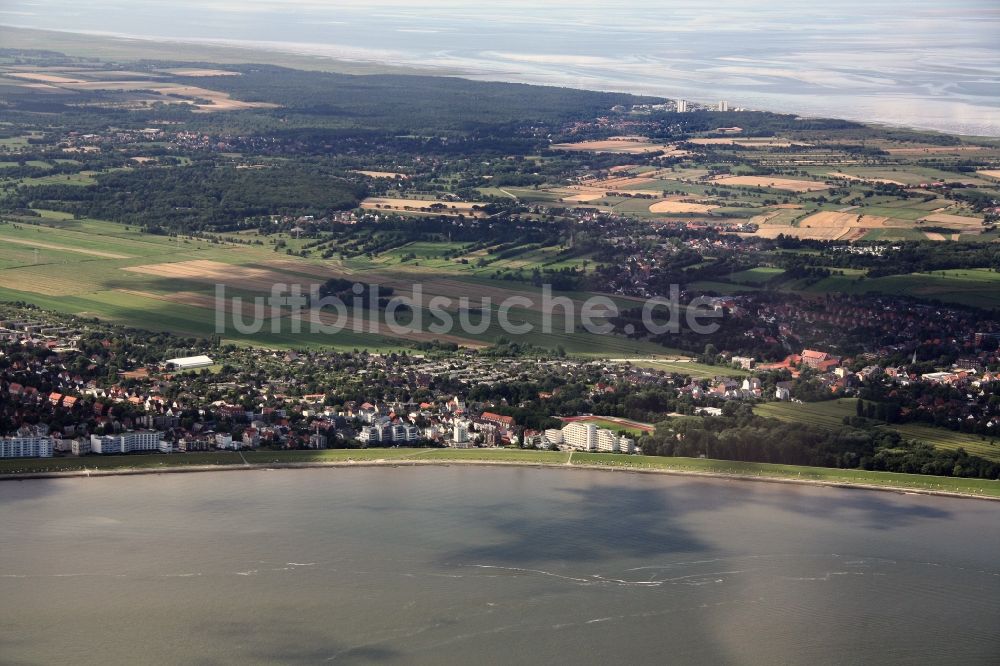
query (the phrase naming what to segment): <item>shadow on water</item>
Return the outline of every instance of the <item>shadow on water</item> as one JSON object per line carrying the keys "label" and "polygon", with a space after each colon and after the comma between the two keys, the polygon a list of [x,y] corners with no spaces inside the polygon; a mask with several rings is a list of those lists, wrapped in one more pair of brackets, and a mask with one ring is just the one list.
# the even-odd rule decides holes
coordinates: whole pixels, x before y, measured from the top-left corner
{"label": "shadow on water", "polygon": [[452,561],[472,560],[538,562],[576,562],[599,561],[608,556],[642,558],[680,553],[698,554],[710,548],[680,520],[690,514],[710,519],[712,514],[742,506],[807,516],[831,523],[849,523],[870,529],[893,530],[926,521],[943,521],[954,517],[951,510],[930,504],[944,498],[913,498],[877,492],[767,485],[743,482],[661,479],[627,477],[612,483],[599,482],[583,487],[561,487],[545,505],[529,512],[519,503],[492,505],[488,511],[481,511],[477,519],[502,539],[492,543],[470,544],[449,556]]}
{"label": "shadow on water", "polygon": [[331,627],[321,618],[315,618],[310,622],[305,622],[292,607],[284,616],[273,616],[251,622],[229,621],[211,621],[202,623],[196,631],[196,638],[214,645],[230,645],[229,655],[223,659],[207,658],[190,662],[204,666],[236,662],[253,663],[311,664],[332,662],[340,664],[369,663],[398,659],[401,655],[397,650],[385,646],[384,641],[378,644],[351,646],[333,638],[336,627]]}
{"label": "shadow on water", "polygon": [[542,562],[550,561],[573,562],[600,561],[608,557],[644,557],[673,553],[698,553],[708,547],[673,519],[680,514],[675,509],[671,494],[660,488],[616,485],[593,484],[585,488],[564,488],[557,490],[547,502],[533,511],[525,511],[524,503],[493,507],[480,513],[479,519],[504,540],[493,543],[471,544],[449,556],[450,561]]}
{"label": "shadow on water", "polygon": [[788,512],[820,519],[839,522],[848,521],[868,529],[888,530],[910,526],[923,521],[952,519],[954,502],[964,502],[964,513],[992,508],[969,500],[926,496],[905,496],[901,494],[863,489],[818,487],[737,481],[689,479],[681,480],[672,479],[662,490],[670,495],[670,509],[674,515],[728,510],[737,505],[746,505],[750,507],[772,508],[776,512]]}

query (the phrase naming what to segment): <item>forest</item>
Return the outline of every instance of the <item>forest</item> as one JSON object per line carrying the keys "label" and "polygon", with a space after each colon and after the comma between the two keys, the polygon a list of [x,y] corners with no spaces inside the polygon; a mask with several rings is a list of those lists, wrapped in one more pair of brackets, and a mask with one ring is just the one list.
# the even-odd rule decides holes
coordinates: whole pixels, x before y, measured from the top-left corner
{"label": "forest", "polygon": [[33,205],[89,217],[129,224],[139,224],[154,232],[158,228],[189,231],[231,229],[253,216],[290,214],[322,216],[334,211],[353,208],[365,194],[365,187],[334,176],[297,166],[277,165],[261,169],[246,169],[208,164],[197,164],[184,168],[165,168],[153,167],[130,171],[114,171],[98,175],[96,184],[84,187],[54,184],[20,188],[5,204],[14,208],[27,208]]}

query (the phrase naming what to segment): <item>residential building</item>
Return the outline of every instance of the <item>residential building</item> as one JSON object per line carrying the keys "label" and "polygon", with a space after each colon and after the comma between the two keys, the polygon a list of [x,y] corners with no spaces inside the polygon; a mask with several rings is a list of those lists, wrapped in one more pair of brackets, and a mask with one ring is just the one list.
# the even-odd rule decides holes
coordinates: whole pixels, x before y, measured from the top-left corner
{"label": "residential building", "polygon": [[184,357],[169,359],[164,362],[164,366],[168,369],[183,371],[206,367],[213,365],[213,361],[210,357],[203,355],[189,357]]}
{"label": "residential building", "polygon": [[617,452],[622,451],[630,453],[634,451],[634,441],[629,438],[620,436],[612,430],[598,428],[594,423],[577,422],[567,424],[562,430],[562,437],[565,444],[577,450],[588,451]]}
{"label": "residential building", "polygon": [[78,437],[72,441],[71,450],[72,455],[77,456],[88,455],[92,452],[90,441],[89,439]]}
{"label": "residential building", "polygon": [[0,458],[45,457],[52,457],[54,448],[53,440],[49,437],[34,436],[24,437],[16,436],[12,437],[0,437]]}
{"label": "residential building", "polygon": [[418,427],[411,424],[396,423],[362,427],[357,440],[366,443],[410,444],[418,442],[420,438],[420,431]]}
{"label": "residential building", "polygon": [[114,435],[91,435],[91,450],[98,454],[124,454],[138,452],[158,451],[164,453],[170,453],[172,449],[169,443],[162,441],[163,433],[158,431],[135,431]]}

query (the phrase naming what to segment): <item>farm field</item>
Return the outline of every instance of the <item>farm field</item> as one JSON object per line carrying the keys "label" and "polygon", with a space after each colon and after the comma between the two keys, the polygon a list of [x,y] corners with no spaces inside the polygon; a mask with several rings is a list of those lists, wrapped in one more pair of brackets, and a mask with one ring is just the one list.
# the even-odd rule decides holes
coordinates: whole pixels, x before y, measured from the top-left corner
{"label": "farm field", "polygon": [[675,145],[656,143],[642,137],[625,136],[621,137],[614,137],[604,140],[587,141],[572,143],[555,144],[550,147],[554,150],[575,151],[605,153],[642,154],[656,152],[662,152],[667,155],[681,155],[687,152],[679,150]]}
{"label": "farm field", "polygon": [[957,269],[953,270],[860,279],[849,276],[831,276],[807,287],[805,291],[809,293],[827,293],[836,292],[850,294],[879,293],[894,295],[906,295],[939,300],[943,302],[992,309],[1000,309],[1000,274],[986,269]]}
{"label": "farm field", "polygon": [[730,280],[735,283],[744,283],[754,285],[761,285],[778,276],[782,275],[786,272],[781,268],[759,267],[734,273],[730,276]]}
{"label": "farm field", "polygon": [[201,86],[192,85],[179,81],[165,80],[163,75],[196,78],[206,78],[222,76],[239,76],[238,72],[204,69],[183,68],[155,73],[151,72],[107,71],[96,68],[51,66],[37,69],[30,66],[14,65],[8,66],[0,65],[0,75],[20,83],[14,84],[29,87],[40,88],[56,92],[75,92],[98,91],[116,94],[103,105],[111,108],[146,108],[155,103],[172,104],[188,104],[199,112],[238,111],[242,110],[276,108],[276,104],[264,102],[250,102],[234,99],[228,93]]}
{"label": "farm field", "polygon": [[829,185],[823,182],[785,178],[773,176],[721,176],[713,179],[712,183],[723,185],[741,187],[758,187],[779,190],[785,190],[797,193],[819,191],[830,189]]}
{"label": "farm field", "polygon": [[652,433],[655,429],[655,425],[614,417],[590,416],[583,416],[579,417],[565,417],[560,420],[566,423],[587,423],[592,424],[599,428],[610,430],[616,432],[623,431],[632,436],[639,436],[645,433]]}
{"label": "farm field", "polygon": [[451,216],[468,215],[476,217],[486,217],[486,212],[480,209],[487,205],[481,202],[461,202],[443,201],[432,199],[411,199],[397,198],[371,197],[361,202],[360,207],[369,210],[379,210],[420,215],[442,215]]}
{"label": "farm field", "polygon": [[637,367],[664,371],[670,373],[690,376],[696,379],[712,379],[716,377],[745,377],[751,373],[740,369],[728,366],[717,366],[698,363],[693,361],[628,359],[628,362]]}
{"label": "farm field", "polygon": [[[50,213],[36,224],[0,225],[0,258],[0,298],[14,301],[23,300],[57,310],[152,329],[206,337],[216,330],[215,285],[226,285],[228,295],[244,297],[243,313],[252,313],[247,297],[269,294],[274,283],[303,284],[303,291],[330,278],[341,277],[389,286],[405,296],[416,281],[422,285],[425,300],[422,315],[424,327],[435,322],[426,310],[426,300],[436,295],[454,299],[451,314],[457,318],[457,300],[474,294],[473,305],[482,297],[492,298],[492,309],[511,296],[530,297],[531,306],[518,305],[510,310],[510,323],[531,326],[533,330],[521,339],[528,344],[590,356],[658,355],[669,351],[653,343],[576,331],[566,332],[562,312],[557,309],[550,334],[543,331],[541,290],[530,285],[490,280],[443,262],[440,266],[382,265],[368,260],[348,262],[310,260],[280,255],[265,247],[219,244],[204,240],[148,235],[126,226],[95,220],[74,220]],[[238,343],[286,347],[325,347],[348,349],[397,350],[414,341],[439,341],[480,348],[505,335],[493,310],[484,330],[438,334],[410,327],[399,333],[383,325],[375,332],[353,315],[342,322],[346,328],[335,334],[310,333],[307,321],[302,323],[302,333],[293,334],[289,323],[275,333],[268,325],[255,334],[243,334],[228,325],[225,337]],[[587,294],[569,294],[576,300],[578,313]],[[424,253],[432,252],[433,244],[411,248]],[[332,324],[332,315],[322,315],[320,320]],[[617,298],[621,306],[630,306],[629,299]],[[468,318],[474,327],[479,321],[478,315]]]}
{"label": "farm field", "polygon": [[662,201],[649,206],[649,211],[653,213],[707,213],[717,208],[717,206],[681,201]]}

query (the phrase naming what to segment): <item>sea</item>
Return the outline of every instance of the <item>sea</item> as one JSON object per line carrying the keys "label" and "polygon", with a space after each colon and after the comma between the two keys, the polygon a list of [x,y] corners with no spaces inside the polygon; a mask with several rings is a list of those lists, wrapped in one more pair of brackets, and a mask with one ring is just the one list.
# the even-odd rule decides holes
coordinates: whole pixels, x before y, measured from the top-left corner
{"label": "sea", "polygon": [[479,4],[464,0],[174,0],[168,3],[151,0],[5,0],[0,5],[0,24],[192,43],[232,45],[358,61],[410,66],[433,72],[481,79],[524,82],[655,95],[713,104],[726,100],[730,107],[838,118],[980,136],[1000,136],[1000,5],[994,0],[844,0],[837,2],[802,2],[798,0],[662,0],[572,1],[506,0]]}
{"label": "sea", "polygon": [[7,664],[482,664],[878,664],[996,664],[1000,646],[1000,502],[847,489],[605,471],[446,465],[429,467],[263,470],[0,482],[0,662]]}

